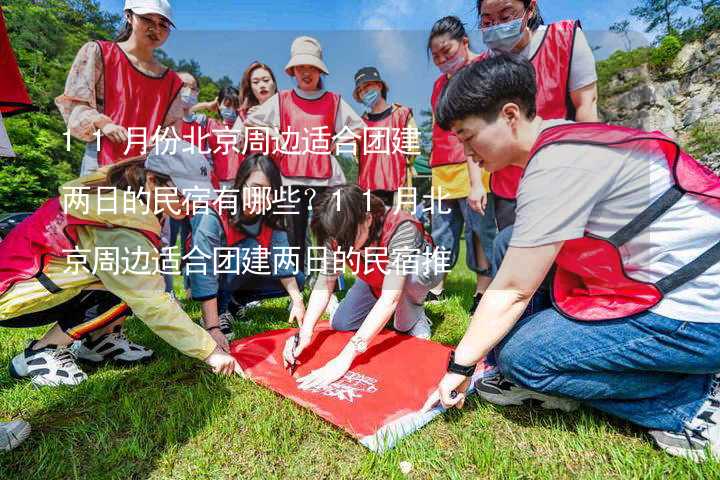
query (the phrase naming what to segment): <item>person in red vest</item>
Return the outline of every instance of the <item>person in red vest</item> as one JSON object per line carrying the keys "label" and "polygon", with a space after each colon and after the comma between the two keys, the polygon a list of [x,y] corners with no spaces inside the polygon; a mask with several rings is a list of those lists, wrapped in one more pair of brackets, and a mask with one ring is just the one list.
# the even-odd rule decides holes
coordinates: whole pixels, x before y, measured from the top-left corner
{"label": "person in red vest", "polygon": [[342,377],[350,367],[354,358],[365,350],[370,342],[391,319],[396,330],[420,338],[429,339],[431,335],[431,324],[424,310],[424,303],[430,289],[441,281],[444,273],[444,263],[433,257],[433,242],[418,220],[408,212],[387,207],[379,197],[366,193],[356,184],[329,188],[319,199],[314,214],[311,227],[320,245],[324,246],[323,268],[310,296],[306,313],[302,320],[297,338],[290,338],[286,343],[283,354],[286,363],[293,364],[312,341],[314,327],[330,300],[337,277],[342,274],[345,262],[358,277],[330,319],[330,326],[336,330],[357,332],[343,350],[323,367],[297,380],[301,389],[325,386]]}
{"label": "person in red vest", "polygon": [[[431,222],[433,240],[437,246],[451,253],[448,271],[454,267],[459,256],[462,233],[465,229],[466,261],[468,268],[476,274],[475,292],[471,312],[475,308],[491,279],[491,265],[489,260],[496,231],[494,223],[494,200],[483,190],[483,172],[469,164],[462,146],[452,133],[442,130],[436,123],[433,115],[432,144],[430,163],[432,174],[433,202]],[[433,26],[428,39],[427,50],[441,73],[434,84],[430,102],[433,113],[442,92],[450,78],[467,65],[481,58],[470,50],[469,38],[461,20],[454,16],[447,16],[437,21]],[[429,300],[434,301],[442,299],[443,287],[442,283],[430,293]],[[481,186],[473,192],[470,187],[471,183]],[[471,176],[478,176],[472,181]],[[471,208],[474,201],[475,207]]]}
{"label": "person in red vest", "polygon": [[[397,202],[396,196],[399,188],[412,185],[411,175],[413,158],[418,154],[419,142],[414,147],[408,139],[418,130],[411,109],[396,103],[388,104],[387,99],[388,87],[375,67],[364,67],[355,74],[355,87],[352,97],[367,108],[362,117],[370,130],[366,130],[365,140],[357,156],[359,167],[357,184],[363,189],[382,199],[386,206],[394,206]],[[375,145],[371,145],[374,134],[379,139]],[[412,156],[405,152],[413,152]]]}
{"label": "person in red vest", "polygon": [[[182,127],[182,102],[179,94],[183,83],[176,73],[161,64],[155,57],[155,53],[167,40],[173,26],[171,6],[167,0],[126,0],[124,11],[125,23],[115,40],[88,42],[78,52],[68,75],[64,93],[54,100],[72,136],[88,143],[81,167],[81,176],[101,167],[141,154],[159,128],[173,126],[178,133]],[[96,147],[96,135],[100,133],[100,152]]]}
{"label": "person in red vest", "polygon": [[75,361],[79,359],[93,363],[112,361],[123,363],[147,359],[152,352],[129,341],[120,328],[123,322],[132,312],[160,337],[185,354],[204,361],[218,372],[240,372],[237,363],[220,349],[211,336],[189,318],[177,301],[165,292],[159,255],[160,214],[179,219],[185,216],[181,201],[190,188],[211,189],[206,168],[190,155],[171,155],[153,151],[145,158],[129,159],[62,186],[60,197],[52,198],[9,233],[0,246],[0,328],[26,328],[55,324],[42,338],[33,341],[11,361],[10,372],[14,378],[27,378],[37,386],[77,385],[88,378]]}
{"label": "person in red vest", "polygon": [[[204,324],[215,340],[227,351],[229,347],[228,341],[233,339],[232,322],[237,315],[238,309],[251,302],[288,295],[291,299],[290,322],[302,320],[305,310],[301,290],[304,280],[304,274],[298,271],[289,244],[282,217],[272,210],[270,201],[279,191],[281,184],[280,172],[268,156],[252,153],[243,162],[238,170],[235,182],[232,188],[237,208],[220,209],[217,204],[211,204],[210,208],[198,210],[192,217],[192,248],[187,258],[188,276],[193,299],[201,303]],[[219,249],[232,249],[228,265],[222,266],[217,261]]]}
{"label": "person in red vest", "polygon": [[345,176],[334,154],[334,146],[339,135],[343,134],[345,144],[350,142],[348,130],[357,138],[361,138],[365,124],[358,114],[338,94],[324,89],[322,76],[330,73],[324,62],[322,48],[318,40],[304,35],[294,40],[291,47],[291,57],[284,71],[295,80],[297,86],[290,90],[281,91],[249,113],[245,125],[249,127],[264,127],[270,129],[275,139],[273,157],[281,172],[284,184],[292,189],[291,201],[295,202],[293,209],[297,214],[288,215],[290,245],[300,248],[300,268],[305,270],[305,264],[307,245],[306,241],[311,200],[318,197],[326,187],[345,183]]}
{"label": "person in red vest", "polygon": [[[546,119],[566,119],[584,122],[597,122],[597,78],[595,58],[578,21],[564,20],[545,26],[536,0],[478,0],[476,4],[483,40],[488,49],[483,57],[505,52],[515,53],[531,61],[537,73],[537,107],[539,115]],[[515,215],[515,199],[522,170],[514,165],[493,174],[490,180],[490,187],[495,199],[495,214],[499,232],[494,242],[492,260],[494,269],[497,270],[508,247]],[[548,306],[547,302],[530,305],[530,312]],[[473,190],[482,189],[477,185],[470,185]],[[536,300],[540,301],[542,297],[537,295]],[[477,168],[474,163],[470,168]]]}
{"label": "person in red vest", "polygon": [[[660,133],[594,123],[576,123],[565,120],[546,120],[537,115],[537,78],[532,63],[515,55],[501,54],[463,70],[450,83],[437,108],[438,123],[452,129],[478,163],[492,173],[513,164],[525,170],[517,194],[517,216],[509,249],[495,278],[482,299],[428,406],[439,399],[446,407],[462,405],[475,364],[495,347],[501,375],[478,381],[474,386],[485,400],[500,404],[519,404],[528,399],[539,399],[545,407],[572,410],[579,402],[647,428],[660,447],[670,453],[691,458],[720,457],[720,307],[720,176],[682,151],[675,141]],[[551,269],[553,306],[518,321],[532,297]]]}

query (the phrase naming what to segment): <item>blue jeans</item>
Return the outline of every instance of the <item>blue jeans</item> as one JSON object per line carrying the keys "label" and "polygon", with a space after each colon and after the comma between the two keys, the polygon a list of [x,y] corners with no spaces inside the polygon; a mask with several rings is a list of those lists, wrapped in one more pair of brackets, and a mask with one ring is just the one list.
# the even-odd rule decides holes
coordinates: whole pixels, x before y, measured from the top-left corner
{"label": "blue jeans", "polygon": [[[473,234],[479,238],[486,256],[490,262],[496,231],[494,216],[494,197],[489,193],[487,208],[484,216],[469,207],[466,198],[446,200],[433,199],[434,207],[432,218],[432,238],[437,247],[451,252],[450,264],[446,266],[447,270],[452,269],[456,263],[459,255],[459,244],[462,233],[465,227],[466,257],[468,269],[480,274],[486,270],[479,267],[475,252]],[[448,213],[440,213],[441,210]]]}
{"label": "blue jeans", "polygon": [[622,320],[598,322],[583,322],[570,320],[553,309],[547,309],[520,321],[499,345],[498,364],[502,373],[515,382],[535,391],[577,399],[597,409],[647,428],[678,432],[694,417],[708,396],[713,373],[720,371],[720,324],[708,324],[678,321],[649,312],[642,313]]}

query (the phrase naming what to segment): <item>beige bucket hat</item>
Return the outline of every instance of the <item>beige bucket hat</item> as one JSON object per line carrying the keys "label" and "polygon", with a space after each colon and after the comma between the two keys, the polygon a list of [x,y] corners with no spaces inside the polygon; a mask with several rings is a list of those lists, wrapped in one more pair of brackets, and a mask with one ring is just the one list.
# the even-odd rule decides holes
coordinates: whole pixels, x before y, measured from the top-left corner
{"label": "beige bucket hat", "polygon": [[291,57],[289,63],[285,66],[285,71],[288,75],[292,75],[292,68],[299,65],[310,65],[316,67],[324,73],[329,74],[328,68],[323,61],[322,47],[317,39],[307,36],[301,36],[294,40],[291,47]]}

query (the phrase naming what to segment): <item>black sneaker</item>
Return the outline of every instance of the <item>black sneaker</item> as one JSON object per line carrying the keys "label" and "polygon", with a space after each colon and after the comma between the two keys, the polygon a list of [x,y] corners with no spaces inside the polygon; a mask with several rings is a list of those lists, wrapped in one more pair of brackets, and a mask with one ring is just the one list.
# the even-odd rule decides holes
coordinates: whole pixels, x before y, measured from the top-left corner
{"label": "black sneaker", "polygon": [[477,308],[480,302],[483,295],[483,293],[476,293],[473,298],[473,303],[470,310],[470,316],[472,316]]}
{"label": "black sneaker", "polygon": [[694,418],[686,423],[682,431],[674,432],[659,430],[650,430],[649,433],[661,449],[672,455],[686,458],[698,462],[712,458],[720,461],[720,373],[714,376],[711,392]]}
{"label": "black sneaker", "polygon": [[25,350],[12,359],[9,369],[12,377],[17,379],[30,378],[32,385],[42,386],[76,385],[86,380],[87,376],[77,365],[75,355],[69,348],[52,345],[38,349],[32,349],[37,341],[32,341]]}
{"label": "black sneaker", "polygon": [[504,406],[511,405],[521,405],[527,400],[536,400],[540,402],[542,407],[548,409],[557,409],[569,412],[578,409],[578,402],[570,399],[552,396],[530,390],[519,386],[504,377],[501,373],[484,378],[479,379],[474,386],[479,395],[485,400],[491,403]]}

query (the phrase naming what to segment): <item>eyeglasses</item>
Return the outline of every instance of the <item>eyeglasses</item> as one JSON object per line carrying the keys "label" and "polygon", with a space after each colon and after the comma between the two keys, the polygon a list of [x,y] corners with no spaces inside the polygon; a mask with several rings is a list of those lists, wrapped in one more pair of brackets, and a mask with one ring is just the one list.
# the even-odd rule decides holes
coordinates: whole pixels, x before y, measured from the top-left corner
{"label": "eyeglasses", "polygon": [[488,15],[483,15],[481,19],[481,28],[488,28],[513,21],[523,17],[528,10],[517,11],[512,9],[507,9],[499,14],[497,18],[492,18]]}
{"label": "eyeglasses", "polygon": [[161,30],[165,32],[169,32],[172,26],[168,21],[162,20],[156,22],[152,19],[144,15],[136,14],[134,13],[133,15],[140,19],[143,24],[144,24],[146,28],[151,28]]}

